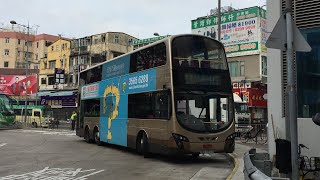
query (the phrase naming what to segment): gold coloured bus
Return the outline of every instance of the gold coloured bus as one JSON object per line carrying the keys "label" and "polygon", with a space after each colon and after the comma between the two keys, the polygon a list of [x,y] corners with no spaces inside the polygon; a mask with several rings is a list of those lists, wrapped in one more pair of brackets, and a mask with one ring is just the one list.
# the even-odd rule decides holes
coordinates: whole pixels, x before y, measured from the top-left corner
{"label": "gold coloured bus", "polygon": [[175,153],[190,154],[197,158],[200,153],[208,153],[233,152],[235,145],[234,140],[235,134],[233,98],[231,83],[224,46],[214,39],[199,35],[191,34],[171,36],[144,47],[94,66],[81,72],[79,77],[80,103],[76,127],[77,135],[84,138],[87,142],[95,142],[99,145],[104,142],[136,149],[140,153],[146,155],[150,153],[161,153],[170,154]]}

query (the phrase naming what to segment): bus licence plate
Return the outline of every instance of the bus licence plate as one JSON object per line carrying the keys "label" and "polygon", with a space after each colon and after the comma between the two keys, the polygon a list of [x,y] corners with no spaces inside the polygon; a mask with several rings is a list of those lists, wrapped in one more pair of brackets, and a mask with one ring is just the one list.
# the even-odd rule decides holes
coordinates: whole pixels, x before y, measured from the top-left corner
{"label": "bus licence plate", "polygon": [[203,149],[207,150],[208,149],[212,149],[213,147],[213,145],[211,144],[203,144]]}

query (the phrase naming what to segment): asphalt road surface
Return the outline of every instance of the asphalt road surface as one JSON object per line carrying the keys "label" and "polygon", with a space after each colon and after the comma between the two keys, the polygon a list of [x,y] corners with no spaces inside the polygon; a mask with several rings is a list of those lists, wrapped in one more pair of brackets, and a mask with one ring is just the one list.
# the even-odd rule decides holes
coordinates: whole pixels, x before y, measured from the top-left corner
{"label": "asphalt road surface", "polygon": [[99,179],[128,179],[132,180],[137,179],[149,179],[153,180],[162,179],[182,180],[187,179],[225,179],[231,172],[233,168],[233,164],[228,156],[223,154],[202,155],[199,159],[194,160],[190,157],[186,156],[182,157],[169,157],[161,155],[154,155],[150,158],[144,158],[136,153],[132,150],[126,148],[110,145],[100,146],[85,143],[83,138],[77,137],[74,131],[64,130],[23,129],[18,130],[0,130],[0,180],[15,179],[29,179],[72,180]]}

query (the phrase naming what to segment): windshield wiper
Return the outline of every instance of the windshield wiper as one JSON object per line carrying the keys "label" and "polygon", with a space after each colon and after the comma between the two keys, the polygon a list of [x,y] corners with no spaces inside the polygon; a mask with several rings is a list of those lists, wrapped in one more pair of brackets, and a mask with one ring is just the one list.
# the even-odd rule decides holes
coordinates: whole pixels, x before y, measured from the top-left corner
{"label": "windshield wiper", "polygon": [[205,108],[202,108],[201,112],[200,113],[198,118],[200,118],[202,113]]}

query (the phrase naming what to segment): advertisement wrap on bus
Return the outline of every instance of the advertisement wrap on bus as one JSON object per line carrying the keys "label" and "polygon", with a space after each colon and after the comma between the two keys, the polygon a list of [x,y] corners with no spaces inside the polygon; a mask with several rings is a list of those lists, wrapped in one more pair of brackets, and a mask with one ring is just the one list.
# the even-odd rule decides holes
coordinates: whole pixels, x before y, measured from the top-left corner
{"label": "advertisement wrap on bus", "polygon": [[[95,98],[102,98],[102,105],[100,113],[100,134],[106,134],[106,136],[100,137],[103,142],[108,142],[114,144],[126,146],[127,144],[127,138],[126,134],[128,114],[128,94],[135,93],[150,91],[156,90],[156,70],[152,70],[145,72],[137,73],[133,75],[127,75],[102,81],[98,84],[95,84],[82,87],[82,99]],[[107,108],[107,104],[111,104],[113,105]]]}

